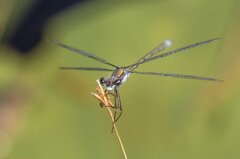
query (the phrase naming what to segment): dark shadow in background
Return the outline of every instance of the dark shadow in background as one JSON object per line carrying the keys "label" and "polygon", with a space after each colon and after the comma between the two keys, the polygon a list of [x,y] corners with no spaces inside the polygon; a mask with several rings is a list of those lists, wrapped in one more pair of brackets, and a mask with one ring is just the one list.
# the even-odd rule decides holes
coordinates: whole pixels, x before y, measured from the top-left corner
{"label": "dark shadow in background", "polygon": [[85,0],[38,0],[27,10],[25,15],[21,19],[19,24],[11,34],[10,32],[10,36],[7,40],[11,47],[19,51],[20,54],[24,55],[29,54],[32,48],[33,48],[41,41],[44,28],[48,21],[52,16],[53,15],[77,3],[80,4],[84,4],[82,3],[87,1]]}

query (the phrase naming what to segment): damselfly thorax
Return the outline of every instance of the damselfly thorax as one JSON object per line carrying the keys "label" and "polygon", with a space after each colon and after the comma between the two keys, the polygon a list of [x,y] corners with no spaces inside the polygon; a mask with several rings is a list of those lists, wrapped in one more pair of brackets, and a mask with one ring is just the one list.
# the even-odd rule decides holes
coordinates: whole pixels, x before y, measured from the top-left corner
{"label": "damselfly thorax", "polygon": [[106,89],[110,91],[114,89],[115,87],[119,87],[120,86],[126,81],[130,74],[131,73],[126,70],[127,69],[121,68],[116,68],[116,70],[112,72],[112,75],[111,73],[110,77],[106,78],[102,77],[99,79],[101,85],[106,87]]}

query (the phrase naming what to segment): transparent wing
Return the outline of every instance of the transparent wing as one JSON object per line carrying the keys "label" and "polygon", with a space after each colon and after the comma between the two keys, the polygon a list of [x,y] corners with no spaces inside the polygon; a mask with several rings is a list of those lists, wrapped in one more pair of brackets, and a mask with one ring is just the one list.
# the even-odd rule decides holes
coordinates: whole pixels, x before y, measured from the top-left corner
{"label": "transparent wing", "polygon": [[138,74],[151,75],[161,76],[166,77],[181,78],[187,79],[202,80],[213,81],[224,82],[221,80],[213,78],[205,77],[194,75],[178,74],[166,73],[150,72],[141,72],[133,71],[132,73]]}
{"label": "transparent wing", "polygon": [[126,68],[135,67],[133,66],[137,64],[138,65],[148,62],[158,59],[172,55],[177,53],[181,53],[186,50],[202,45],[215,41],[221,39],[219,38],[215,38],[211,39],[203,41],[193,44],[182,47],[168,52],[148,58],[138,63],[133,64],[125,67]]}
{"label": "transparent wing", "polygon": [[95,60],[104,64],[115,67],[115,68],[118,67],[113,64],[100,57],[99,57],[96,55],[92,53],[82,50],[66,45],[57,41],[50,40],[46,40],[58,46],[73,52],[80,54],[84,56]]}
{"label": "transparent wing", "polygon": [[173,43],[169,40],[165,40],[164,42],[152,50],[146,54],[141,58],[132,66],[131,67],[129,70],[132,71],[138,67],[140,63],[151,57],[157,53],[171,46],[172,44]]}
{"label": "transparent wing", "polygon": [[69,70],[79,70],[94,71],[115,71],[112,69],[103,68],[99,68],[85,67],[60,67],[60,69]]}

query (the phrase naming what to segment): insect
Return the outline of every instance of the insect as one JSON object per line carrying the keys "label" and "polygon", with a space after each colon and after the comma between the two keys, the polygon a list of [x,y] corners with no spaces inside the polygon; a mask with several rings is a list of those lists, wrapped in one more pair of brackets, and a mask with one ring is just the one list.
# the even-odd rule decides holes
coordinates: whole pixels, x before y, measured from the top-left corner
{"label": "insect", "polygon": [[136,74],[151,75],[167,77],[179,78],[199,80],[216,81],[223,81],[215,78],[204,77],[196,75],[176,74],[171,73],[151,72],[141,72],[135,71],[139,66],[145,63],[150,62],[154,60],[161,59],[168,56],[173,55],[177,53],[182,53],[187,50],[192,48],[212,42],[221,39],[219,38],[214,38],[207,40],[188,45],[171,51],[165,52],[161,54],[156,54],[168,48],[173,44],[170,40],[166,40],[161,44],[146,54],[136,62],[130,65],[126,66],[119,66],[115,65],[96,55],[92,53],[72,47],[56,41],[49,41],[56,45],[63,48],[94,60],[106,65],[113,67],[111,68],[113,69],[106,68],[102,68],[96,67],[98,68],[90,67],[60,67],[60,69],[74,70],[97,71],[101,71],[112,72],[110,76],[108,77],[101,77],[99,80],[101,85],[105,87],[107,93],[111,93],[115,98],[114,97],[115,102],[114,106],[116,110],[119,109],[120,111],[117,117],[116,112],[115,110],[115,122],[121,117],[122,113],[122,106],[119,91],[119,87],[128,79],[131,74]]}

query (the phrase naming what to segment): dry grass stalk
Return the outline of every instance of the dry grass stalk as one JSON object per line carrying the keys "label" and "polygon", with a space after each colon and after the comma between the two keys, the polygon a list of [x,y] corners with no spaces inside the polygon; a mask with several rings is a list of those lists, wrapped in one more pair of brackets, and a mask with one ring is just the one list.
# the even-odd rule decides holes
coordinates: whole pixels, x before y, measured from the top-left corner
{"label": "dry grass stalk", "polygon": [[98,84],[96,88],[97,94],[95,93],[90,93],[98,99],[101,105],[102,106],[106,107],[106,108],[108,111],[111,118],[113,124],[113,128],[117,137],[119,143],[123,154],[125,159],[127,159],[126,151],[125,150],[119,134],[115,121],[112,109],[110,109],[114,107],[114,105],[112,103],[108,93],[105,92],[100,83],[98,79],[97,82]]}

